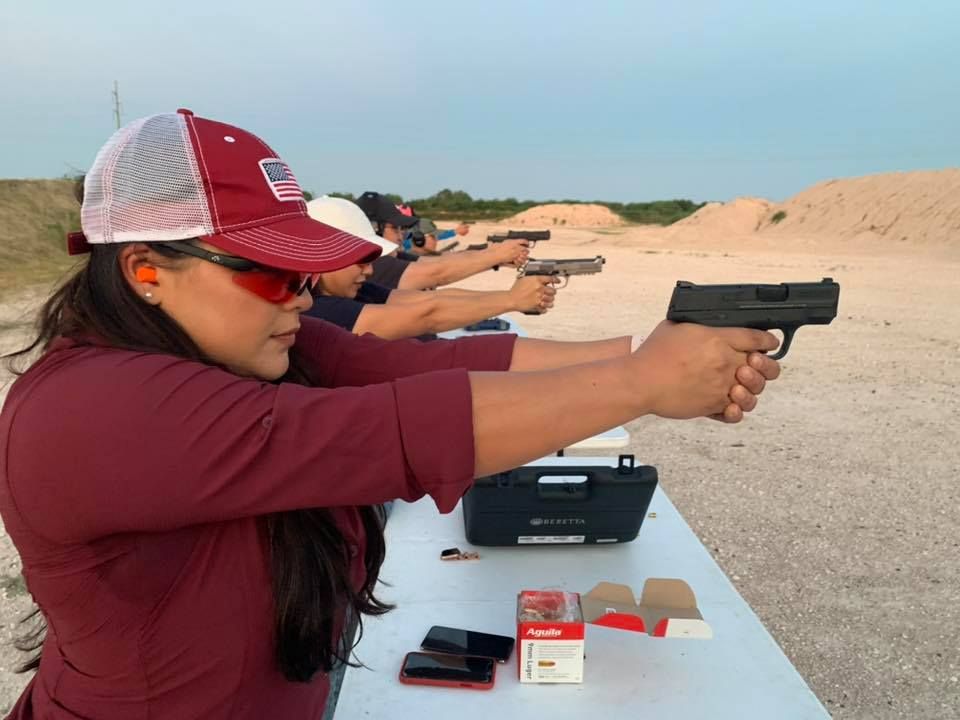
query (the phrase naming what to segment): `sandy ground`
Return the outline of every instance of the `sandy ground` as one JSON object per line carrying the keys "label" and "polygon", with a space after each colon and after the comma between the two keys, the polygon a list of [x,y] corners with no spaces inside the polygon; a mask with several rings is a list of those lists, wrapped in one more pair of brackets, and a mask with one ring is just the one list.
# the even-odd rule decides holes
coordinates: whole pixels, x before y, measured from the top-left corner
{"label": "sandy ground", "polygon": [[[780,204],[771,205],[762,221],[762,232],[787,236],[797,233],[843,238],[873,235],[885,243],[917,243],[956,242],[960,232],[960,168],[949,168],[944,170],[885,173],[853,178],[834,179],[815,184]],[[779,222],[771,222],[778,211],[784,215]]]}
{"label": "sandy ground", "polygon": [[760,228],[762,220],[771,207],[771,203],[763,199],[743,197],[727,203],[708,203],[692,215],[673,224],[668,231],[670,234],[701,235],[706,239],[719,236],[723,237],[738,236],[752,233]]}
{"label": "sandy ground", "polygon": [[563,225],[582,228],[610,227],[624,224],[622,218],[605,206],[593,204],[570,204],[557,203],[538,205],[521,212],[500,224],[508,224],[514,227],[531,228]]}
{"label": "sandy ground", "polygon": [[[646,332],[663,317],[673,284],[679,279],[707,282],[815,280],[831,275],[842,284],[840,314],[832,326],[800,329],[786,361],[783,376],[765,392],[760,407],[740,426],[726,426],[709,421],[673,422],[645,418],[630,424],[633,454],[659,468],[663,487],[829,711],[837,718],[960,718],[960,611],[960,581],[957,471],[960,466],[960,437],[955,420],[960,412],[960,289],[960,246],[832,241],[817,237],[784,237],[677,235],[658,228],[618,227],[592,230],[554,229],[554,239],[535,248],[535,257],[586,257],[602,253],[608,260],[602,275],[570,279],[553,312],[541,318],[516,317],[533,337],[574,340]],[[19,560],[5,536],[0,541],[0,567],[6,594],[0,606],[5,639],[30,602],[16,582]],[[0,655],[0,712],[10,705],[26,678],[11,673],[16,653],[4,642]],[[511,276],[503,270],[472,279],[463,286],[490,289],[507,287]],[[8,321],[23,310],[0,308],[0,319]],[[489,228],[475,226],[468,240],[479,239]]]}

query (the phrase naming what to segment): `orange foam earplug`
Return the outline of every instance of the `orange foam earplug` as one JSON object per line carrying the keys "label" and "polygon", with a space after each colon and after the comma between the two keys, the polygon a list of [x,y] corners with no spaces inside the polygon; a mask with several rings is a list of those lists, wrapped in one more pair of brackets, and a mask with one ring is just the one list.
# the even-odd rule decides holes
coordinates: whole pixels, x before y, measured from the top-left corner
{"label": "orange foam earplug", "polygon": [[138,282],[153,283],[157,282],[157,272],[155,268],[147,267],[139,267],[136,272],[136,278]]}

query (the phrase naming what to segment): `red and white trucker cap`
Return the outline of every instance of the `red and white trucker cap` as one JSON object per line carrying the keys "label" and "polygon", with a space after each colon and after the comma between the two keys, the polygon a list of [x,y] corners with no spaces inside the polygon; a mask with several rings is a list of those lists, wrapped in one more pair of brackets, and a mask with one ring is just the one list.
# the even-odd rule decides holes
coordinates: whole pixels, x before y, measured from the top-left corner
{"label": "red and white trucker cap", "polygon": [[190,110],[180,109],[176,113],[160,114],[137,120],[118,130],[101,149],[85,179],[81,219],[83,233],[72,233],[67,242],[70,255],[89,251],[91,244],[134,242],[159,242],[199,238],[225,251],[267,266],[303,272],[328,272],[379,257],[381,248],[356,236],[310,218],[301,188],[288,166],[258,137],[234,126],[194,116]]}

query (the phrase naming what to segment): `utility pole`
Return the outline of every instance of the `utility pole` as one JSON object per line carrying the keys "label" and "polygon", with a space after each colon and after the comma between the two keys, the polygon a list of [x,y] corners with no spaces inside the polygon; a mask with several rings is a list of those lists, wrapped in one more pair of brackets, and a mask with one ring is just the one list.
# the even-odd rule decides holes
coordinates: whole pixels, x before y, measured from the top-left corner
{"label": "utility pole", "polygon": [[120,103],[118,85],[118,83],[115,79],[113,93],[114,109],[114,115],[117,130],[121,127]]}

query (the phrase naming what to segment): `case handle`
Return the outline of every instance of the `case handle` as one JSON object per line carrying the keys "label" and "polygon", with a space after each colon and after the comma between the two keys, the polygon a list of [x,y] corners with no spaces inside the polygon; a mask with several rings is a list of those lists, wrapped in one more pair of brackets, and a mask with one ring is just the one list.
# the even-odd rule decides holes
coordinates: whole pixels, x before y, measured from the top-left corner
{"label": "case handle", "polygon": [[584,500],[589,497],[590,474],[582,474],[550,475],[545,474],[537,477],[537,491],[540,498],[546,500],[562,500],[567,501]]}

